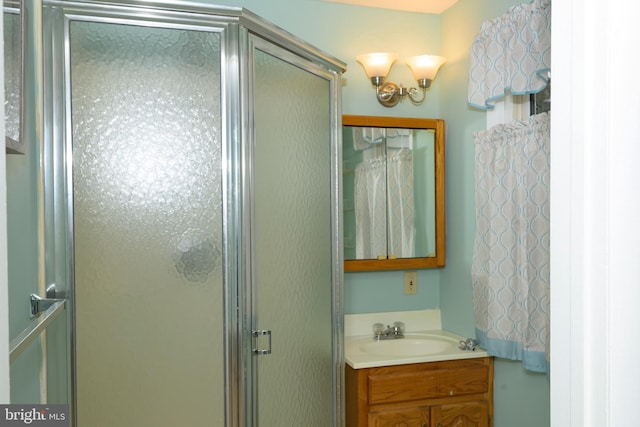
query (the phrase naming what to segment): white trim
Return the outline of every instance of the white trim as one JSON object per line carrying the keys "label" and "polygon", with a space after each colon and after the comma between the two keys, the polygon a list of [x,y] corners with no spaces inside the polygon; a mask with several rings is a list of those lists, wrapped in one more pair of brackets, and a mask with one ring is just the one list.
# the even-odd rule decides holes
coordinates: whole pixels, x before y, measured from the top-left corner
{"label": "white trim", "polygon": [[527,118],[530,114],[530,99],[529,95],[507,95],[505,97],[495,101],[494,108],[487,111],[486,118],[486,129],[489,129],[495,125],[509,123],[515,120],[522,120]]}
{"label": "white trim", "polygon": [[551,334],[551,425],[575,427],[617,427],[637,417],[637,397],[640,393],[640,366],[635,359],[640,350],[637,326],[640,322],[640,312],[637,307],[640,296],[640,194],[638,190],[640,171],[637,162],[640,157],[640,106],[637,101],[639,89],[635,83],[635,57],[628,52],[629,40],[640,40],[640,29],[636,22],[640,12],[640,5],[633,0],[554,2],[552,14],[554,88],[553,96],[551,175]]}
{"label": "white trim", "polygon": [[[572,186],[572,173],[576,175],[582,156],[582,145],[572,142],[572,138],[581,139],[582,119],[575,125],[572,115],[572,104],[576,105],[576,115],[582,107],[581,91],[572,87],[572,68],[579,69],[580,58],[572,58],[579,53],[572,50],[573,12],[570,2],[553,2],[552,7],[552,64],[554,76],[554,110],[551,122],[551,277],[551,382],[550,389],[551,425],[574,427],[584,424],[582,413],[584,404],[580,389],[574,390],[574,385],[582,379],[582,359],[573,355],[572,351],[582,354],[581,338],[583,334],[581,288],[572,285],[581,281],[581,268],[572,266],[572,257],[577,258],[571,247],[582,248],[581,233],[572,233],[572,220],[577,221],[573,226],[577,229],[582,228],[582,218],[572,218],[572,208],[579,212],[583,211],[582,204]],[[573,84],[577,84],[577,75]]]}
{"label": "white trim", "polygon": [[[607,94],[608,103],[597,107],[599,115],[605,115],[607,121],[606,132],[608,169],[606,215],[608,259],[605,282],[597,285],[608,290],[608,310],[606,355],[608,359],[606,386],[609,394],[607,426],[618,426],[626,424],[633,417],[637,418],[638,400],[640,393],[640,365],[637,360],[640,349],[640,341],[629,337],[639,337],[640,313],[637,306],[640,301],[640,168],[638,164],[640,157],[640,106],[638,102],[640,91],[637,85],[637,60],[628,52],[629,42],[640,40],[640,30],[637,19],[640,14],[640,5],[637,1],[625,0],[614,0],[607,2],[605,51],[607,55],[604,62],[598,52],[594,52],[594,62],[599,64],[597,78],[605,75],[604,88],[601,81],[599,91]],[[600,14],[601,3],[595,7],[598,21],[603,18]]]}

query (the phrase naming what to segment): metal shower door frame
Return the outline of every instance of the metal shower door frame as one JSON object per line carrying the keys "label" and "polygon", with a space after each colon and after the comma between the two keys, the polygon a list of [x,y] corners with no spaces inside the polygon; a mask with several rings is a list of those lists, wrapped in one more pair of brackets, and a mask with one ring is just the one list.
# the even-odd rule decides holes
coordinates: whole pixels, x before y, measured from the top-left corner
{"label": "metal shower door frame", "polygon": [[257,42],[261,49],[277,49],[298,66],[302,66],[330,81],[333,101],[331,115],[332,151],[331,156],[332,290],[334,345],[334,426],[343,426],[343,384],[342,285],[343,281],[342,244],[342,211],[340,78],[346,64],[320,51],[242,8],[208,6],[185,2],[137,1],[110,3],[90,0],[84,1],[43,0],[42,50],[37,56],[36,67],[43,67],[44,130],[42,154],[44,175],[45,221],[46,282],[60,284],[62,296],[69,298],[71,307],[68,320],[71,325],[69,370],[72,374],[69,391],[74,423],[76,425],[75,321],[72,175],[71,100],[69,49],[69,27],[72,20],[190,30],[218,32],[221,38],[221,77],[223,185],[224,307],[225,330],[224,351],[226,400],[225,407],[227,425],[231,427],[249,426],[255,418],[253,403],[255,386],[251,371],[251,313],[244,311],[252,307],[250,273],[251,247],[247,231],[251,226],[246,195],[250,191],[245,151],[252,138],[250,115],[250,90],[245,83],[251,79],[249,38],[257,37],[270,42]]}
{"label": "metal shower door frame", "polygon": [[[217,16],[217,12],[229,12],[211,8],[202,11],[168,10],[137,6],[105,4],[88,2],[44,1],[44,30],[51,37],[43,37],[47,44],[44,49],[45,77],[45,140],[44,157],[46,205],[48,214],[46,218],[47,275],[52,277],[47,281],[69,284],[66,292],[71,302],[70,370],[72,374],[70,395],[74,426],[77,422],[77,381],[75,369],[76,342],[75,323],[74,250],[72,165],[71,89],[69,39],[69,29],[71,22],[78,21],[214,32],[220,34],[222,58],[235,54],[234,35],[237,31],[236,17]],[[229,426],[240,426],[243,402],[240,403],[241,369],[237,361],[240,346],[238,329],[237,302],[238,275],[231,256],[226,258],[223,271],[225,332],[223,356],[225,367],[225,417]],[[238,202],[234,199],[235,177],[231,174],[223,175],[223,234],[228,237],[238,225],[234,207]],[[224,86],[221,102],[226,103],[229,97],[228,93],[239,85],[234,81],[235,69],[233,62],[222,60],[221,65],[221,80]],[[237,163],[235,150],[230,146],[229,121],[222,121],[223,162],[230,164]],[[238,252],[235,239],[225,239],[223,243],[225,254],[234,254]]]}
{"label": "metal shower door frame", "polygon": [[244,148],[242,187],[243,195],[243,259],[244,283],[248,284],[240,298],[244,305],[244,312],[252,314],[243,327],[250,344],[259,336],[268,336],[269,346],[268,352],[250,346],[243,351],[244,365],[251,368],[251,374],[245,379],[252,385],[246,388],[244,400],[250,404],[245,407],[247,426],[258,427],[258,415],[257,356],[271,353],[271,331],[258,329],[258,313],[257,288],[255,266],[255,250],[251,233],[256,228],[252,210],[254,189],[253,184],[253,154],[256,137],[253,126],[254,120],[254,109],[252,105],[254,78],[254,51],[261,51],[277,58],[328,82],[333,102],[330,108],[331,126],[331,215],[332,249],[331,254],[333,355],[334,427],[344,426],[343,390],[344,386],[343,277],[342,187],[341,74],[344,70],[344,65],[327,67],[323,60],[302,55],[291,47],[308,48],[294,37],[274,40],[266,39],[264,35],[241,27],[242,48],[246,46],[248,50],[241,52],[241,80],[249,83],[241,88],[243,101],[249,106],[242,113],[247,114],[243,131],[242,144]]}

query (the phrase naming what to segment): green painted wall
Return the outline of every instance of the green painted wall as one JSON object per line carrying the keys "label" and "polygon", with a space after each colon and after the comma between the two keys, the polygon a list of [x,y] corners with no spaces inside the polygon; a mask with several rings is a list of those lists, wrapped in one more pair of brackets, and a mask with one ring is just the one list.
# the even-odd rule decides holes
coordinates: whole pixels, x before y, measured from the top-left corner
{"label": "green painted wall", "polygon": [[[7,230],[9,286],[9,328],[10,338],[14,338],[29,325],[29,297],[31,293],[38,293],[38,283],[37,196],[37,153],[32,145],[28,144],[24,155],[7,154]],[[11,381],[11,401],[18,403],[32,403],[40,401],[40,391],[39,372],[41,360],[41,353],[38,342],[34,342],[10,367]]]}
{"label": "green painted wall", "polygon": [[[8,154],[6,160],[7,204],[8,284],[9,318],[9,331],[12,340],[30,325],[30,295],[38,292],[38,158],[37,145],[34,141],[34,129],[26,129],[25,155]],[[11,401],[17,403],[40,403],[40,380],[39,376],[42,354],[39,341],[36,341],[15,361],[10,366],[10,385]],[[26,99],[33,99],[33,88],[27,87]],[[27,111],[27,123],[33,121],[33,111]]]}
{"label": "green painted wall", "polygon": [[[345,276],[345,306],[348,313],[408,310],[437,307],[442,309],[444,327],[465,336],[474,335],[474,326],[470,272],[475,225],[475,213],[473,179],[474,162],[473,131],[485,128],[485,113],[468,109],[466,102],[469,54],[471,42],[485,19],[502,15],[512,5],[523,2],[516,0],[461,0],[452,8],[440,16],[387,11],[312,1],[280,0],[275,8],[257,0],[239,2],[248,8],[346,62],[348,66],[343,89],[343,113],[350,114],[445,118],[447,124],[446,175],[447,199],[447,265],[444,269],[420,271],[418,281],[418,295],[414,297],[403,295],[403,272],[352,273]],[[404,103],[391,109],[379,106],[373,97],[372,90],[355,56],[369,51],[397,51],[401,57],[421,53],[443,54],[448,60],[437,77],[425,103],[420,108]],[[549,425],[549,384],[546,376],[526,372],[518,362],[497,360],[495,368],[495,427],[537,427]],[[404,64],[395,64],[389,79],[410,84],[412,77]],[[331,22],[330,30],[317,22]]]}
{"label": "green painted wall", "polygon": [[[38,212],[39,208],[38,191],[39,178],[38,173],[39,160],[38,145],[35,135],[35,128],[26,128],[25,151],[24,155],[8,154],[6,160],[7,204],[8,285],[9,315],[9,333],[12,340],[31,324],[29,298],[32,293],[43,295],[39,290],[38,259],[39,248],[38,235]],[[47,397],[49,403],[68,403],[71,378],[68,371],[70,360],[67,329],[67,316],[60,316],[51,323],[47,330],[48,359],[46,363],[49,368]],[[43,364],[40,340],[35,340],[10,366],[10,398],[12,403],[39,403],[41,399],[40,371]],[[26,113],[27,123],[34,123],[35,113],[32,108],[28,107]],[[26,99],[35,99],[35,91],[33,87],[26,87]],[[29,80],[34,81],[33,70],[27,70]]]}
{"label": "green painted wall", "polygon": [[[446,178],[447,192],[447,266],[441,274],[440,303],[443,319],[443,327],[465,336],[475,335],[470,274],[475,228],[474,180],[474,152],[473,131],[486,128],[486,114],[478,110],[472,110],[466,106],[470,46],[482,23],[486,19],[502,15],[512,5],[522,3],[517,0],[461,0],[442,15],[442,52],[449,60],[446,70],[439,76],[442,90],[446,94],[441,103],[441,113],[447,124]],[[495,365],[495,427],[537,427],[550,425],[550,404],[549,383],[545,375],[526,372],[518,362],[497,359]]]}
{"label": "green painted wall", "polygon": [[[442,310],[444,327],[466,336],[474,335],[474,326],[470,271],[475,225],[473,184],[474,152],[472,135],[475,130],[485,128],[485,113],[467,108],[466,97],[470,45],[483,20],[503,14],[510,6],[522,2],[515,0],[462,0],[441,16],[414,14],[321,3],[316,1],[289,3],[288,12],[278,11],[275,18],[259,4],[246,6],[348,63],[343,92],[343,109],[345,114],[381,115],[416,117],[441,117],[447,121],[447,266],[442,270],[421,271],[419,277],[419,293],[416,297],[404,296],[402,272],[358,273],[347,274],[345,278],[345,299],[347,312],[401,311],[439,306]],[[353,58],[358,54],[376,50],[398,51],[401,56],[424,52],[444,55],[448,60],[437,78],[425,104],[417,108],[407,103],[389,110],[376,104],[361,68]],[[549,425],[549,384],[546,376],[526,372],[518,362],[497,360],[495,370],[495,427],[536,427]],[[411,82],[411,77],[403,64],[395,64],[390,79]],[[309,13],[298,13],[308,6],[319,22],[332,22],[330,33],[309,21]],[[380,28],[394,28],[388,32]]]}
{"label": "green painted wall", "polygon": [[[232,6],[241,6],[246,8],[348,64],[343,79],[343,114],[439,118],[441,91],[437,78],[428,92],[428,98],[421,106],[415,106],[406,101],[393,108],[382,107],[375,98],[374,90],[355,57],[360,54],[376,51],[388,51],[397,52],[400,58],[426,53],[441,54],[440,25],[441,18],[435,15],[393,11],[376,8],[368,8],[314,0],[280,0],[265,2],[261,0],[227,0],[216,3]],[[404,295],[404,272],[360,273],[348,274],[345,279],[345,309],[347,313],[412,310],[439,307],[440,271],[436,270],[418,272],[418,294],[410,297]],[[410,70],[404,63],[395,63],[388,80],[411,86],[413,79]],[[204,4],[212,1],[199,0]]]}
{"label": "green painted wall", "polygon": [[[419,271],[417,296],[405,296],[403,290],[403,272],[351,273],[345,276],[345,300],[347,313],[398,311],[441,307],[444,327],[467,337],[474,333],[470,271],[474,232],[473,159],[473,131],[485,127],[485,114],[466,107],[466,96],[469,47],[483,20],[500,15],[511,5],[521,2],[513,0],[462,0],[441,16],[366,8],[312,0],[198,0],[203,3],[244,7],[347,63],[348,68],[343,81],[343,113],[348,114],[443,118],[447,121],[447,266],[442,269]],[[449,58],[428,93],[426,103],[415,107],[406,101],[391,109],[379,105],[362,69],[355,59],[356,55],[372,51],[395,51],[402,57],[423,53],[440,54]],[[536,427],[549,425],[549,385],[545,376],[526,373],[517,362],[497,360],[496,364],[495,387],[495,427]],[[394,65],[389,79],[409,85],[412,81],[410,70],[403,63]]]}

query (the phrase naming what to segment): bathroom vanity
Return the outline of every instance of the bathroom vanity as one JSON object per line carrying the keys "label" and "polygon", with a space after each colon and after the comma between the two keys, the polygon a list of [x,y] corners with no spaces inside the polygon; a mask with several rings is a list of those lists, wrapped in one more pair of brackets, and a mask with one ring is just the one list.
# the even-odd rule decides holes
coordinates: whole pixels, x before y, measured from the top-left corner
{"label": "bathroom vanity", "polygon": [[[464,338],[441,329],[439,309],[412,312],[359,314],[345,316],[345,375],[346,427],[493,427],[493,358],[477,346],[474,351],[460,346]],[[379,340],[370,331],[373,324],[393,325],[396,319],[406,326],[403,338]]]}
{"label": "bathroom vanity", "polygon": [[493,359],[489,357],[478,358],[354,369],[347,364],[345,373],[346,405],[346,426],[351,427],[453,427],[492,427],[493,403]]}

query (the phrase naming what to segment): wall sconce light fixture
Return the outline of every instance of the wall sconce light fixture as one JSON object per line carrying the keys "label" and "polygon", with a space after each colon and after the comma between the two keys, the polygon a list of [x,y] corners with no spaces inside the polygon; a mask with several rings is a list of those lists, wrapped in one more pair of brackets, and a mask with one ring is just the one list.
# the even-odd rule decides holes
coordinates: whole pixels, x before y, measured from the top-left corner
{"label": "wall sconce light fixture", "polygon": [[407,59],[407,64],[411,69],[420,89],[413,87],[407,88],[400,84],[399,85],[392,82],[384,82],[393,64],[397,59],[397,55],[393,53],[371,53],[357,56],[356,59],[363,67],[367,75],[376,89],[376,93],[379,103],[387,107],[394,107],[399,101],[407,96],[413,104],[418,105],[424,101],[426,94],[426,89],[430,87],[432,81],[441,65],[446,61],[444,57],[438,56],[425,55],[415,56]]}

